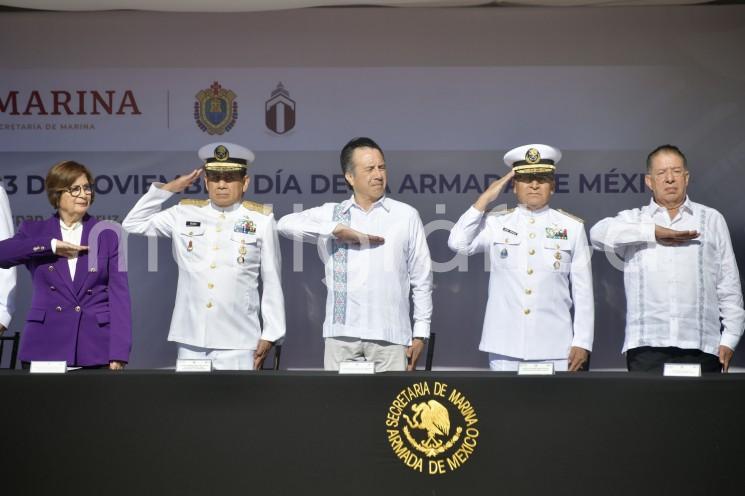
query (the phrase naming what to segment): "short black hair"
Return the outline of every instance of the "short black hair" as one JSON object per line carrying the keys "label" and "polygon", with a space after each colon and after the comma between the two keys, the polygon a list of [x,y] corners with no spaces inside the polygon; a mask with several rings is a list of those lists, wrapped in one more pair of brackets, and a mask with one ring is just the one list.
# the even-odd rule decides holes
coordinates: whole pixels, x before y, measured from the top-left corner
{"label": "short black hair", "polygon": [[379,145],[373,140],[367,137],[357,137],[350,140],[342,149],[340,156],[340,161],[341,169],[343,174],[350,173],[353,171],[352,156],[355,150],[359,148],[373,148],[380,152],[382,156],[384,156],[383,152]]}
{"label": "short black hair", "polygon": [[669,144],[665,144],[659,146],[649,153],[646,162],[647,173],[651,173],[651,168],[652,160],[655,156],[661,153],[671,153],[677,155],[682,159],[685,169],[688,169],[686,156],[684,154],[677,146]]}

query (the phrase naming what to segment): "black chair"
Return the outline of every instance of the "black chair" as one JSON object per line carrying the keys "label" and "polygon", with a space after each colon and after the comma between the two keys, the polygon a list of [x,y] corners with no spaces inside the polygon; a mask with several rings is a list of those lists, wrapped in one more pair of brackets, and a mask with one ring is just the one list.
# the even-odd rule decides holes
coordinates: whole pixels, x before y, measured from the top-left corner
{"label": "black chair", "polygon": [[[15,331],[12,335],[4,334],[0,336],[0,368],[10,369],[14,369],[16,368],[20,337],[20,333]],[[7,342],[11,346],[10,351],[10,359],[7,366],[4,366],[5,346]]]}
{"label": "black chair", "polygon": [[425,369],[427,371],[431,371],[436,339],[436,333],[432,332],[428,340],[427,352],[426,356]]}

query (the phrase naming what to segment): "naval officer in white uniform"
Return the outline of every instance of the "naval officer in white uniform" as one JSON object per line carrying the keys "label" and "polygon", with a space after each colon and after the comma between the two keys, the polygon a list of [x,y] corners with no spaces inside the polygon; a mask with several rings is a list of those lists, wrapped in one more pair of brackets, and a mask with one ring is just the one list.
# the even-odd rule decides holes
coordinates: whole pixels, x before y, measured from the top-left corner
{"label": "naval officer in white uniform", "polygon": [[[566,212],[549,208],[549,202],[555,188],[554,171],[562,155],[558,149],[546,145],[532,144],[513,149],[503,157],[511,172],[493,183],[461,217],[451,231],[448,244],[455,251],[469,255],[481,252],[489,253],[491,266],[488,300],[479,349],[489,353],[490,369],[500,371],[516,370],[520,361],[554,362],[555,370],[580,371],[587,361],[592,347],[594,332],[594,308],[589,246],[582,221]],[[513,178],[518,204],[517,208],[486,213],[488,205],[495,201],[505,185]]]}
{"label": "naval officer in white uniform", "polygon": [[[155,183],[129,213],[122,224],[127,232],[171,238],[174,256],[179,266],[179,277],[175,304],[168,339],[178,343],[178,358],[211,359],[214,369],[247,370],[260,368],[272,344],[285,336],[284,300],[281,285],[281,258],[275,221],[271,208],[241,199],[249,184],[247,168],[254,160],[254,154],[243,146],[227,143],[213,143],[200,148],[199,155],[205,166],[165,184]],[[209,200],[184,199],[171,208],[160,210],[163,203],[199,179],[203,171]],[[261,277],[263,290],[260,299],[258,289],[258,278]],[[262,331],[258,314],[260,308],[263,325]]]}
{"label": "naval officer in white uniform", "polygon": [[[15,307],[16,275],[16,267],[8,269],[0,269],[0,335],[6,330],[11,320]],[[3,187],[2,181],[0,181],[0,240],[4,240],[13,236],[14,232],[12,216],[7,194]]]}

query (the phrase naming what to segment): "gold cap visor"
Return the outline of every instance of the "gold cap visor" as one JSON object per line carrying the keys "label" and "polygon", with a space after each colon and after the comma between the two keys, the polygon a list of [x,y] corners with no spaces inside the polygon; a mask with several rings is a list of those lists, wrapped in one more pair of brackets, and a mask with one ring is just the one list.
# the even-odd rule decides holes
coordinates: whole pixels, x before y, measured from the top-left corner
{"label": "gold cap visor", "polygon": [[204,166],[206,171],[228,172],[237,171],[247,171],[247,165],[245,164],[230,162],[207,162]]}
{"label": "gold cap visor", "polygon": [[528,164],[526,165],[521,165],[513,167],[513,171],[517,174],[553,174],[556,168],[554,165],[546,164]]}

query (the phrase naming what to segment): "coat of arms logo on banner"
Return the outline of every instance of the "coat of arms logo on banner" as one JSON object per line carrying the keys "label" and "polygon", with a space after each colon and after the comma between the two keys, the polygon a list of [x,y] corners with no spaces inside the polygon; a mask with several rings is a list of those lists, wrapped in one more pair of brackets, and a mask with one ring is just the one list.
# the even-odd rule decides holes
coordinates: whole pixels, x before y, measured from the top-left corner
{"label": "coat of arms logo on banner", "polygon": [[479,421],[474,407],[462,392],[445,383],[433,381],[423,381],[414,384],[400,391],[388,408],[386,419],[386,428],[388,441],[394,453],[407,467],[415,471],[432,476],[449,473],[463,466],[470,458],[476,449],[479,432],[477,425]]}
{"label": "coat of arms logo on banner", "polygon": [[238,106],[235,100],[236,94],[231,90],[225,89],[216,80],[209,88],[201,90],[196,94],[196,100],[194,110],[194,118],[199,128],[203,131],[211,135],[220,135],[231,130],[237,120],[238,112]]}
{"label": "coat of arms logo on banner", "polygon": [[296,120],[296,102],[289,97],[291,96],[280,81],[271,94],[271,98],[266,102],[265,111],[265,122],[268,129],[277,134],[284,134],[294,128]]}

